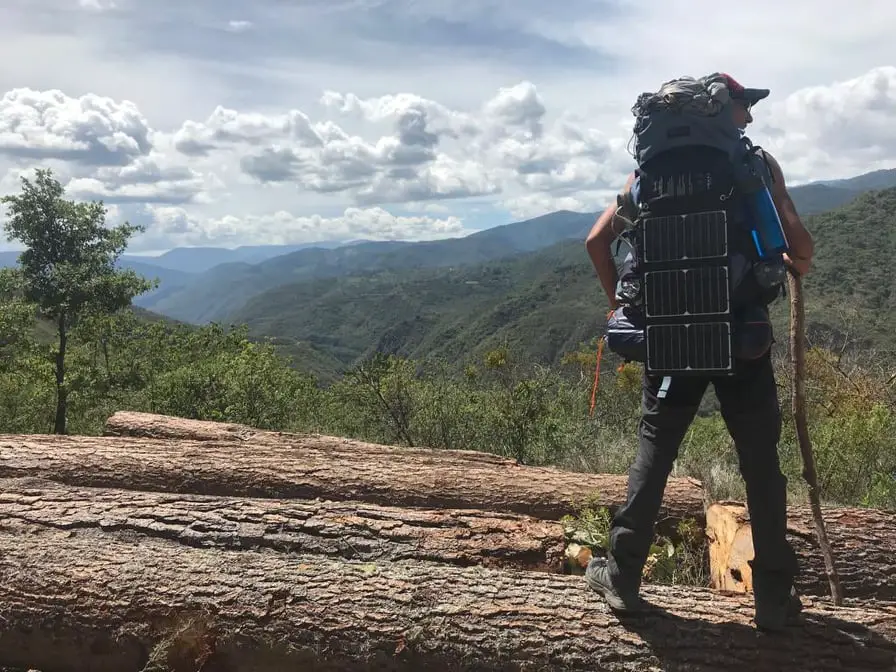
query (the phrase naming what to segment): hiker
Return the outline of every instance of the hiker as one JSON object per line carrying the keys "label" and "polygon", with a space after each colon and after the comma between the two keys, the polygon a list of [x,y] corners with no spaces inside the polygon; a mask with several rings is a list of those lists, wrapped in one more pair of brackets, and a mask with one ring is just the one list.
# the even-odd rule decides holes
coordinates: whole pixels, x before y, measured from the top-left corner
{"label": "hiker", "polygon": [[[751,144],[745,133],[754,104],[770,95],[768,89],[746,89],[726,73],[714,73],[698,80],[689,77],[665,83],[658,93],[641,95],[635,107],[638,169],[630,175],[617,200],[600,215],[587,238],[586,248],[611,305],[607,345],[630,360],[646,362],[642,385],[642,413],[638,430],[639,450],[629,472],[627,501],[613,516],[606,558],[593,558],[584,575],[588,587],[602,595],[614,612],[635,613],[647,607],[638,593],[666,483],[682,441],[696,413],[708,384],[712,382],[729,432],[734,442],[746,488],[755,554],[752,563],[756,628],[776,630],[795,620],[802,607],[792,584],[798,570],[795,555],[786,538],[786,479],[780,469],[777,447],[781,429],[781,414],[771,358],[772,337],[767,305],[783,293],[787,265],[800,275],[808,272],[815,247],[789,196],[779,163],[767,152]],[[643,227],[652,213],[652,225],[674,233],[676,223],[727,226],[727,232],[704,245],[727,246],[727,256],[718,267],[704,266],[702,272],[731,275],[730,317],[721,303],[716,324],[730,324],[734,335],[725,342],[725,328],[720,329],[720,352],[731,345],[731,370],[713,374],[712,366],[722,369],[729,360],[706,364],[708,372],[700,374],[699,362],[711,356],[695,345],[690,351],[691,365],[676,375],[673,355],[681,357],[682,343],[674,343],[675,328],[646,335],[644,297],[660,297],[664,292],[642,290],[647,272],[639,273],[637,260],[650,261],[637,246],[646,246]],[[777,256],[781,268],[757,255],[762,238],[748,228],[758,223],[745,217],[749,179],[739,177],[746,165],[753,175],[765,170],[763,182],[751,187],[759,199],[764,192],[786,237],[787,251]],[[633,251],[619,270],[611,247],[626,227]],[[668,254],[669,266],[704,263],[694,257],[651,248],[650,255]],[[694,318],[685,310],[676,318],[675,305],[659,306],[679,322],[677,335],[700,326],[683,323]],[[657,375],[648,370],[652,356],[657,367],[672,367]],[[680,244],[696,244],[696,233]],[[653,246],[664,238],[653,235]],[[704,256],[715,254],[707,246]]]}

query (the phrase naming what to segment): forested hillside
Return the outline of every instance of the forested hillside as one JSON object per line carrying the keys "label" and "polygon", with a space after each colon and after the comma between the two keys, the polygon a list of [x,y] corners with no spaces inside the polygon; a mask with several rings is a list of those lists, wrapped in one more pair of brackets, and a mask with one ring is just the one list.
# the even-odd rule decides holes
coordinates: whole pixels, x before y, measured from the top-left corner
{"label": "forested hillside", "polygon": [[[301,359],[305,352],[319,353],[308,365],[340,362],[344,368],[375,350],[415,358],[443,357],[448,360],[508,345],[534,361],[556,365],[568,351],[602,333],[607,304],[581,240],[571,240],[526,255],[450,269],[433,268],[410,271],[379,271],[285,285],[256,297],[231,317],[234,324],[248,324],[252,335],[274,337],[281,346]],[[896,188],[868,193],[832,212],[805,217],[818,250],[812,271],[805,281],[810,334],[838,344],[845,339],[892,354],[896,345],[896,283],[889,271],[890,259],[896,257]],[[774,305],[774,318],[779,338],[785,340],[789,306],[783,298]],[[333,370],[315,370],[319,375],[333,375]]]}
{"label": "forested hillside", "polygon": [[195,278],[182,288],[177,288],[141,303],[144,307],[180,320],[196,323],[227,320],[250,299],[270,289],[300,280],[337,277],[374,270],[408,271],[420,268],[443,268],[480,262],[539,249],[565,239],[582,238],[593,223],[593,214],[561,211],[530,220],[492,228],[461,238],[412,243],[406,242],[369,242],[342,246],[334,249],[308,248],[273,258],[258,264],[234,263],[217,266]]}
{"label": "forested hillside", "polygon": [[248,324],[251,334],[276,337],[279,343],[304,342],[348,365],[366,353],[380,351],[408,356],[438,356],[453,360],[467,354],[480,353],[505,343],[544,363],[556,363],[563,353],[595,335],[604,306],[581,240],[563,242],[542,251],[493,262],[450,269],[426,269],[411,271],[385,271],[285,285],[249,301],[245,308],[235,313],[230,320],[235,324]]}

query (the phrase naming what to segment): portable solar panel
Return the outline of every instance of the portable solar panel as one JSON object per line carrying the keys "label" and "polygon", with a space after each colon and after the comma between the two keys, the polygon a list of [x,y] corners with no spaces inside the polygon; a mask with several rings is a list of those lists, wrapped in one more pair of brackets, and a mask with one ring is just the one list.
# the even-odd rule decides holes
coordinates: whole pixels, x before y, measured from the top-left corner
{"label": "portable solar panel", "polygon": [[728,225],[725,211],[719,210],[682,215],[651,217],[644,220],[642,232],[643,260],[643,285],[645,305],[647,355],[646,367],[649,373],[658,375],[723,374],[733,371],[730,314],[730,283],[728,267]]}

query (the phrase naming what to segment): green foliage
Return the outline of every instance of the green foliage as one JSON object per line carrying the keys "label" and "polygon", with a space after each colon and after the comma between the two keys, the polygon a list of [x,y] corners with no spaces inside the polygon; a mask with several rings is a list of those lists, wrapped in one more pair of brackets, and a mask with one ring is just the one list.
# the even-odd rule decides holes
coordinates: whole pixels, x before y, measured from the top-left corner
{"label": "green foliage", "polygon": [[183,417],[236,422],[264,429],[278,429],[298,418],[313,417],[314,408],[296,408],[295,404],[313,390],[312,379],[280,363],[271,345],[250,342],[244,338],[236,342],[221,342],[222,351],[210,353],[193,362],[161,373],[156,380],[153,403],[158,412]]}
{"label": "green foliage", "polygon": [[54,368],[45,348],[34,340],[34,327],[36,319],[36,308],[22,297],[21,271],[17,269],[0,269],[0,417],[7,419],[8,432],[28,432],[38,428],[45,428],[48,410],[53,402]]}
{"label": "green foliage", "polygon": [[[443,360],[419,361],[382,354],[367,359],[328,386],[284,360],[272,344],[251,339],[246,328],[226,330],[216,325],[197,327],[149,319],[133,310],[83,319],[71,334],[68,375],[70,428],[75,433],[98,434],[106,418],[118,409],[133,409],[199,419],[231,421],[274,430],[323,433],[392,444],[492,452],[537,465],[553,465],[584,472],[625,473],[637,451],[641,366],[630,364],[617,368],[612,356],[604,356],[593,416],[589,409],[593,383],[594,349],[588,344],[564,357],[567,365],[548,367],[531,364],[512,348],[497,348],[480,357],[451,362]],[[833,503],[896,508],[896,403],[890,371],[836,357],[831,351],[814,348],[809,354],[810,427],[824,499]],[[50,345],[40,343],[26,327],[28,310],[17,313],[2,311],[5,333],[16,333],[2,349],[0,385],[0,432],[47,432],[53,430],[54,372]],[[718,411],[710,408],[696,418],[682,444],[675,474],[700,478],[713,499],[744,499],[736,454]],[[777,361],[784,426],[779,454],[794,498],[805,502],[802,466],[790,415],[790,389],[786,363]],[[656,565],[655,573],[667,572],[669,558]]]}
{"label": "green foliage", "polygon": [[339,418],[338,424],[350,433],[368,434],[372,431],[377,432],[378,441],[412,446],[416,443],[410,425],[417,408],[417,400],[410,394],[415,381],[415,371],[411,362],[402,361],[398,358],[379,353],[347,372],[343,380],[336,384],[328,400],[329,409]]}
{"label": "green foliage", "polygon": [[645,578],[653,583],[676,585],[707,586],[709,578],[707,570],[708,564],[708,551],[707,538],[699,524],[694,519],[685,519],[678,522],[674,535],[658,537],[651,546],[647,562],[644,569]]}
{"label": "green foliage", "polygon": [[18,269],[8,269],[0,269],[0,324],[0,370],[10,370],[17,356],[21,356],[31,345],[29,337],[35,321],[35,308],[22,297],[21,288],[22,284],[21,273]]}
{"label": "green foliage", "polygon": [[130,237],[140,229],[126,223],[113,228],[105,227],[105,208],[101,202],[81,203],[64,199],[64,189],[48,170],[37,169],[35,182],[22,177],[22,194],[4,196],[0,201],[9,209],[4,226],[7,238],[24,244],[27,248],[19,255],[17,271],[4,277],[5,291],[20,295],[9,303],[11,311],[20,315],[26,303],[35,306],[39,316],[55,323],[59,344],[55,352],[56,408],[54,419],[54,433],[66,433],[67,407],[70,386],[65,374],[68,333],[85,316],[92,314],[110,314],[130,305],[133,297],[152,288],[152,284],[130,271],[117,270],[114,263],[124,250]]}
{"label": "green foliage", "polygon": [[720,413],[714,412],[709,415],[699,416],[695,418],[684,439],[680,448],[676,472],[689,475],[699,479],[706,485],[709,497],[713,500],[722,500],[731,499],[744,501],[746,491],[739,470],[736,450]]}
{"label": "green foliage", "polygon": [[[853,504],[896,509],[896,392],[893,388],[893,375],[874,351],[866,351],[853,355],[813,346],[807,353],[807,404],[809,431],[815,457],[820,489],[830,503]],[[782,440],[782,460],[788,473],[799,474],[802,466],[794,425],[786,412]],[[789,411],[791,388],[787,365],[781,361],[778,376],[781,386],[782,406]],[[790,486],[803,498],[804,483],[794,478]]]}
{"label": "green foliage", "polygon": [[[644,579],[652,583],[679,585],[708,586],[707,563],[707,541],[699,524],[690,518],[679,522],[673,534],[667,536],[656,535],[650,548],[643,572]],[[578,506],[577,514],[564,516],[560,521],[564,528],[567,542],[587,547],[593,556],[605,557],[608,547],[612,516],[608,508],[595,503],[596,497],[595,493]]]}
{"label": "green foliage", "polygon": [[597,493],[593,493],[585,502],[579,505],[577,513],[563,516],[560,521],[569,540],[580,543],[588,547],[594,553],[599,550],[604,555],[608,547],[612,516],[608,508],[596,504]]}
{"label": "green foliage", "polygon": [[63,188],[49,170],[37,169],[35,182],[22,177],[22,194],[5,196],[0,201],[8,207],[8,217],[5,223],[7,239],[17,241],[27,246],[18,259],[24,299],[37,305],[43,316],[55,320],[62,319],[67,327],[73,326],[85,311],[113,312],[129,305],[134,296],[151,288],[151,284],[130,271],[117,270],[114,265],[132,235],[143,229],[125,223],[111,229],[105,226],[105,209],[102,202],[81,203],[65,199]]}

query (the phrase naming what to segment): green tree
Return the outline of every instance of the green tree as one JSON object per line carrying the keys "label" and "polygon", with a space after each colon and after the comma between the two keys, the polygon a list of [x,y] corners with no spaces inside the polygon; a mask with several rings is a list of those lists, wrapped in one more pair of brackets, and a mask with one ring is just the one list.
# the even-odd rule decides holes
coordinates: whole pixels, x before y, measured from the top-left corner
{"label": "green tree", "polygon": [[344,381],[348,386],[348,397],[354,397],[353,405],[355,411],[378,419],[378,424],[387,429],[387,441],[400,441],[411,448],[416,444],[410,429],[416,410],[414,397],[415,363],[393,355],[377,352],[345,373]]}
{"label": "green tree", "polygon": [[130,305],[133,297],[151,289],[155,285],[131,271],[118,269],[115,264],[133,234],[144,229],[127,223],[111,228],[105,225],[106,210],[102,202],[81,203],[64,199],[64,189],[48,169],[37,169],[35,181],[22,177],[22,193],[0,198],[8,208],[8,217],[4,226],[8,241],[17,240],[27,248],[19,257],[21,288],[25,300],[37,306],[39,316],[54,323],[58,339],[55,356],[56,407],[54,433],[66,434],[67,389],[65,375],[65,363],[68,334],[81,317],[94,313],[113,313]]}

